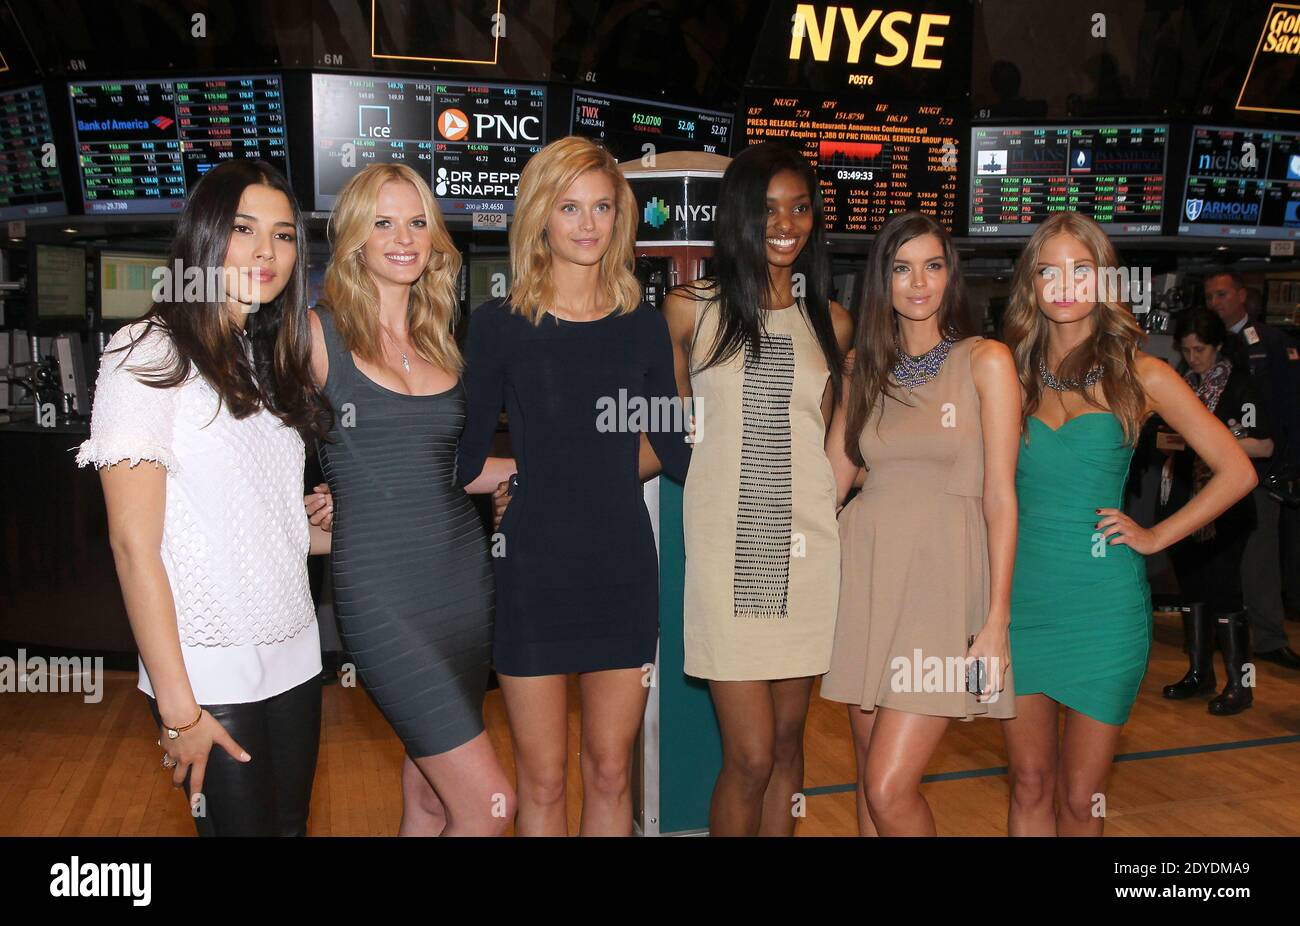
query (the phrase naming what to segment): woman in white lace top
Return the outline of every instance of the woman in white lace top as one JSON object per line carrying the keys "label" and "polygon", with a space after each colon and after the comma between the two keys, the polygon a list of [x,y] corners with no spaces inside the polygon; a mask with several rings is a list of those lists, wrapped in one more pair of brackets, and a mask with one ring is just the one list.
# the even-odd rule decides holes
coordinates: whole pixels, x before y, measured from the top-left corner
{"label": "woman in white lace top", "polygon": [[186,276],[173,282],[176,301],[155,302],[146,316],[113,336],[100,365],[89,440],[80,447],[77,464],[100,467],[116,567],[140,657],[140,688],[148,698],[175,787],[187,787],[199,835],[304,835],[319,741],[321,667],[318,632],[307,579],[306,556],[327,549],[328,536],[308,526],[301,507],[304,441],[328,428],[329,412],[309,379],[303,222],[285,178],[264,162],[234,161],[213,169],[198,185],[181,216],[167,269]]}

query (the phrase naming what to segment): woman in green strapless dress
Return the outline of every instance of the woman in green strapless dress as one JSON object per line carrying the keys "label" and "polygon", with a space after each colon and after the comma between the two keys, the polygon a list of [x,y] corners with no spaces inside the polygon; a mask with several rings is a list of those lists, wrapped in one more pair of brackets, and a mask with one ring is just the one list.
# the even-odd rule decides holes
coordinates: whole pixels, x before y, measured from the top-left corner
{"label": "woman in green strapless dress", "polygon": [[[1101,227],[1076,213],[1058,213],[1041,225],[1018,260],[1004,326],[1025,393],[1023,434],[1017,466],[1018,538],[1011,596],[1010,646],[1016,677],[1016,717],[1003,723],[1010,767],[1011,793],[1008,827],[1010,835],[1101,835],[1106,806],[1104,789],[1122,729],[1136,700],[1151,646],[1151,605],[1144,556],[1165,548],[1208,523],[1254,487],[1255,471],[1233,437],[1167,363],[1137,350],[1143,336],[1117,285],[1118,257]],[[1171,423],[1215,474],[1200,494],[1151,529],[1137,524],[1120,510],[1131,456],[1142,423],[1154,412]],[[1058,734],[1060,705],[1067,709],[1063,736]]]}
{"label": "woman in green strapless dress", "polygon": [[1097,529],[1097,507],[1120,509],[1133,447],[1126,442],[1122,425],[1112,413],[1094,411],[1073,417],[1056,430],[1031,415],[1018,459],[1016,481],[1019,508],[1019,530],[1012,590],[1011,642],[1019,694],[1041,693],[1105,724],[1122,725],[1127,719],[1147,665],[1151,639],[1151,601],[1143,556],[1125,544],[1110,545]]}

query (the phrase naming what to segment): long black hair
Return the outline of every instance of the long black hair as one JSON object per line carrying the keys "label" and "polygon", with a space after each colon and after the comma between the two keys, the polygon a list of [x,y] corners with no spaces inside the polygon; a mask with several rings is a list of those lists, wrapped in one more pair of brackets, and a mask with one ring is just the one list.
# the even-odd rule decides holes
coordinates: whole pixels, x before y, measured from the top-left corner
{"label": "long black hair", "polygon": [[204,286],[204,302],[184,301],[182,279],[174,280],[169,299],[155,302],[143,319],[147,324],[131,347],[156,327],[167,333],[174,347],[174,362],[165,368],[152,370],[141,381],[158,388],[172,388],[184,382],[195,367],[236,419],[246,418],[264,407],[305,437],[323,437],[330,427],[331,412],[312,379],[310,368],[310,334],[306,311],[306,285],[308,241],[302,216],[288,181],[275,167],[261,160],[230,160],[211,170],[200,180],[182,210],[168,259],[168,271],[173,273],[178,261],[184,272],[223,268],[240,199],[247,187],[261,183],[285,194],[292,211],[297,248],[290,278],[277,298],[249,314],[245,331],[251,346],[251,360],[238,345],[239,335],[230,323],[226,305],[210,300],[215,295]]}
{"label": "long black hair", "polygon": [[[716,336],[700,370],[725,363],[746,347],[755,360],[759,357],[765,314],[770,307],[770,270],[767,257],[767,198],[770,181],[779,172],[792,171],[804,181],[811,201],[813,221],[810,237],[793,264],[793,273],[803,275],[807,318],[824,354],[829,370],[834,400],[839,399],[842,360],[829,309],[830,260],[825,235],[822,199],[815,171],[798,152],[780,143],[765,142],[745,149],[734,158],[722,177],[715,224],[714,275],[707,280],[718,303],[719,319]],[[706,287],[686,287],[685,292],[694,298],[705,298]]]}

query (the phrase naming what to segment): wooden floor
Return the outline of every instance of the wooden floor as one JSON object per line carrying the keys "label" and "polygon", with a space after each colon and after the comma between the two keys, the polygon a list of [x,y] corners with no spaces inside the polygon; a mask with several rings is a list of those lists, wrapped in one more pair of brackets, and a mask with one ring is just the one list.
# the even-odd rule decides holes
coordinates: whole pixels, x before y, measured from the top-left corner
{"label": "wooden floor", "polygon": [[[1107,832],[1111,835],[1300,835],[1300,674],[1261,662],[1254,708],[1234,718],[1208,716],[1203,699],[1175,703],[1160,698],[1160,687],[1180,677],[1185,668],[1176,618],[1158,615],[1151,667],[1121,742],[1120,753],[1134,758],[1116,763],[1108,793]],[[79,694],[0,694],[0,835],[194,835],[183,801],[158,763],[157,734],[131,673],[107,673],[102,702],[86,705]],[[311,835],[392,835],[400,819],[400,745],[362,690],[334,685],[325,689],[322,744],[311,813]],[[923,785],[941,834],[1003,835],[1008,797],[1004,752],[997,721],[953,724],[929,767],[929,774],[996,770]],[[807,816],[798,829],[801,835],[854,835],[854,795],[847,788],[855,773],[844,708],[814,696],[806,737]],[[509,773],[514,771],[500,692],[489,693],[486,711],[490,734]],[[580,791],[577,769],[577,694],[571,698],[569,815],[571,831],[577,830]],[[1142,754],[1164,750],[1199,749],[1220,744],[1239,744],[1233,748],[1151,757]],[[1294,646],[1300,643],[1300,625],[1288,624]]]}

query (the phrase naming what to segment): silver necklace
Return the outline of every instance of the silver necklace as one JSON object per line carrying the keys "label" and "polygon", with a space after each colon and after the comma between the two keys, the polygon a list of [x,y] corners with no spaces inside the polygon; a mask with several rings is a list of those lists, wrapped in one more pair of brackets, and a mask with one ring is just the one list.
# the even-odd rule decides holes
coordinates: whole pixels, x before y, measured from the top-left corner
{"label": "silver necklace", "polygon": [[409,374],[411,370],[408,355],[397,344],[396,338],[392,334],[387,328],[381,324],[381,328],[388,336],[401,358],[401,362],[404,369]]}
{"label": "silver necklace", "polygon": [[1104,369],[1100,364],[1088,370],[1082,381],[1075,380],[1059,379],[1047,368],[1044,356],[1040,354],[1038,361],[1038,372],[1043,384],[1057,392],[1078,391],[1083,388],[1091,387],[1101,379]]}
{"label": "silver necklace", "polygon": [[900,342],[896,342],[896,358],[891,372],[894,379],[899,385],[909,389],[914,389],[936,377],[954,341],[945,334],[934,347],[921,355],[914,357],[907,354],[903,349]]}

